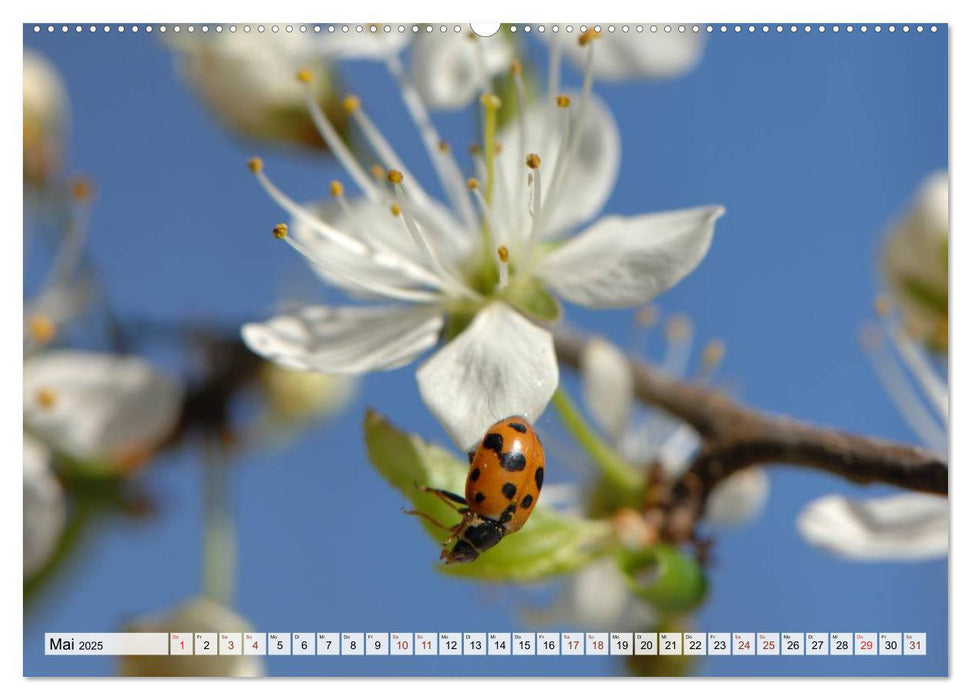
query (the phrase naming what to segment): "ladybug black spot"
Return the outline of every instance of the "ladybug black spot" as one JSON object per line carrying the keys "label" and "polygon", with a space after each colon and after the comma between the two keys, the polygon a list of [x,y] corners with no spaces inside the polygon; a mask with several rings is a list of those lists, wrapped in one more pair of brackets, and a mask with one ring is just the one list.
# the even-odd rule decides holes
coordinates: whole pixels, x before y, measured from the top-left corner
{"label": "ladybug black spot", "polygon": [[498,458],[502,458],[503,439],[501,434],[495,433],[490,433],[483,439],[482,446],[483,448],[494,451]]}
{"label": "ladybug black spot", "polygon": [[522,499],[521,506],[526,509],[530,508],[533,503],[534,499],[532,495],[527,495]]}
{"label": "ladybug black spot", "polygon": [[520,433],[524,434],[528,431],[524,424],[516,422],[511,422],[506,424],[508,427]]}
{"label": "ladybug black spot", "polygon": [[538,489],[541,491],[544,479],[545,472],[543,467],[539,467],[536,471],[535,476],[535,481]]}
{"label": "ladybug black spot", "polygon": [[501,515],[499,521],[504,524],[511,520],[517,508],[516,504],[512,504],[506,508]]}
{"label": "ladybug black spot", "polygon": [[515,495],[517,490],[515,484],[511,483],[505,483],[502,488],[502,493],[506,498],[511,500]]}
{"label": "ladybug black spot", "polygon": [[502,468],[508,471],[520,471],[524,469],[526,465],[526,460],[525,455],[521,452],[510,452],[501,455],[500,459]]}
{"label": "ladybug black spot", "polygon": [[478,480],[480,476],[480,469],[478,468],[474,468],[476,469],[473,469],[469,476],[470,480],[474,482]]}
{"label": "ladybug black spot", "polygon": [[475,502],[477,503],[481,503],[485,500],[485,496],[482,492],[477,492],[474,497]]}

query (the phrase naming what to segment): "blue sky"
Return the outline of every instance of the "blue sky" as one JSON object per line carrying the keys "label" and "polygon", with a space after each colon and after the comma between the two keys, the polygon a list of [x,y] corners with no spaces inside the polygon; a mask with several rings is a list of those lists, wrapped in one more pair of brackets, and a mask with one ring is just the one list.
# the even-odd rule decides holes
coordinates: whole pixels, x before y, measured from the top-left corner
{"label": "blue sky", "polygon": [[[882,234],[926,173],[947,166],[947,31],[935,33],[711,35],[700,67],[680,80],[599,85],[621,128],[624,162],[606,211],[626,214],[712,203],[727,207],[710,253],[695,273],[656,301],[663,311],[688,313],[700,336],[726,340],[725,374],[746,401],[762,408],[854,431],[910,442],[916,439],[895,411],[856,343],[879,286],[875,261]],[[225,133],[181,84],[157,35],[36,35],[25,29],[24,44],[43,52],[63,74],[71,99],[70,165],[92,176],[99,189],[89,246],[120,314],[229,323],[267,316],[284,290],[303,289],[314,301],[334,300],[287,247],[276,244],[267,232],[283,216],[246,171],[245,158],[261,153],[277,182],[298,201],[318,197],[339,170],[333,162],[241,143]],[[340,420],[280,449],[247,454],[234,465],[233,502],[241,534],[237,607],[261,631],[510,631],[527,628],[519,613],[538,592],[452,580],[433,571],[437,551],[415,523],[399,514],[402,500],[366,463],[360,428],[364,407],[375,406],[399,424],[445,444],[448,438],[418,399],[412,367],[366,378],[362,394]],[[803,469],[780,467],[771,470],[771,498],[760,519],[718,537],[709,599],[691,624],[705,631],[927,631],[927,657],[706,658],[694,672],[715,675],[939,675],[947,672],[947,563],[849,563],[808,547],[795,532],[794,517],[811,499],[830,492],[877,496],[891,489],[858,487]],[[163,610],[200,591],[201,473],[199,452],[184,452],[161,459],[141,478],[162,504],[159,516],[145,522],[107,521],[81,548],[58,583],[24,614],[26,674],[105,674],[112,670],[110,659],[45,658],[40,651],[44,631],[112,631],[133,615]],[[615,659],[380,658],[268,658],[269,673],[285,675],[610,674],[619,668]],[[385,72],[378,64],[349,63],[341,75],[367,102],[380,127],[419,176],[431,176],[417,139]],[[629,312],[589,312],[570,307],[569,321],[625,344],[631,335]],[[474,139],[470,115],[447,115],[437,121],[446,138],[460,144]],[[536,425],[555,441],[567,439],[551,412]],[[543,46],[533,43],[530,55],[543,65]],[[548,468],[549,483],[565,479]]]}

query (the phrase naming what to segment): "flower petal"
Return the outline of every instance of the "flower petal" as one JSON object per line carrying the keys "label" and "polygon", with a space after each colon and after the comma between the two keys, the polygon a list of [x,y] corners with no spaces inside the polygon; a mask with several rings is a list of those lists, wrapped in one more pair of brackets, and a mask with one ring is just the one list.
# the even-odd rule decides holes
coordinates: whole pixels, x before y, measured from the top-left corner
{"label": "flower petal", "polygon": [[52,472],[49,461],[50,457],[49,451],[39,442],[25,435],[23,445],[24,478],[23,507],[23,555],[24,577],[28,578],[39,571],[47,562],[57,546],[66,520],[66,506],[63,488]]}
{"label": "flower petal", "polygon": [[274,317],[263,323],[250,323],[243,326],[242,337],[247,346],[259,355],[291,369],[339,374],[357,374],[380,370],[388,370],[407,364],[436,343],[443,324],[442,312],[435,306],[328,307],[307,306],[290,313]]}
{"label": "flower petal", "polygon": [[336,31],[332,33],[322,34],[317,37],[318,46],[321,54],[327,58],[347,60],[364,59],[381,60],[388,55],[402,51],[411,41],[410,33],[393,31],[385,32],[383,25],[377,25],[373,33],[370,28],[357,34],[352,26],[347,32]]}
{"label": "flower petal", "polygon": [[798,516],[797,527],[801,535],[811,543],[838,555],[854,559],[873,560],[917,560],[947,556],[948,550],[949,505],[947,499],[926,494],[902,494],[893,496],[854,501],[839,495],[830,495],[813,501]]}
{"label": "flower petal", "polygon": [[755,517],[760,513],[768,497],[769,479],[764,469],[753,467],[736,472],[718,484],[709,496],[705,510],[705,520],[716,525],[736,525]]}
{"label": "flower petal", "polygon": [[306,109],[305,86],[294,78],[299,69],[311,69],[315,76],[313,87],[317,101],[329,111],[338,104],[331,69],[318,53],[315,39],[308,34],[232,33],[225,32],[220,34],[168,34],[165,41],[177,50],[178,69],[182,77],[212,115],[237,133],[253,138],[292,143],[320,148],[324,145]]}
{"label": "flower petal", "polygon": [[[492,76],[508,67],[513,57],[511,47],[505,38],[499,34],[486,38],[477,38],[472,42],[467,35],[448,34],[444,36],[421,37],[416,43],[412,56],[412,70],[415,86],[429,107],[433,109],[453,110],[466,106],[476,98]],[[487,74],[483,76],[483,65]]]}
{"label": "flower petal", "polygon": [[536,273],[547,282],[553,290],[574,303],[593,308],[613,308],[633,306],[645,303],[678,282],[698,265],[708,251],[714,231],[714,222],[725,212],[721,206],[709,206],[629,217],[606,217],[550,253],[541,262]]}
{"label": "flower petal", "polygon": [[601,338],[595,337],[586,344],[580,359],[580,370],[585,402],[589,411],[601,428],[611,437],[615,444],[619,443],[630,423],[634,389],[631,368],[624,355],[616,346]]}
{"label": "flower petal", "polygon": [[[615,33],[602,35],[594,45],[593,70],[597,77],[604,80],[623,80],[637,78],[663,78],[676,77],[693,69],[699,61],[704,47],[704,40],[700,35],[687,32],[659,32],[653,33]],[[560,45],[568,58],[581,68],[585,64],[587,50],[578,44],[575,35],[562,33],[546,34],[545,38]]]}
{"label": "flower petal", "polygon": [[631,630],[652,629],[658,624],[659,615],[653,607],[633,594],[613,557],[606,557],[590,564],[569,578],[552,606],[544,610],[528,611],[527,621],[535,626],[570,625],[585,629]]}
{"label": "flower petal", "polygon": [[504,304],[496,302],[488,306],[478,313],[470,326],[427,361],[416,373],[423,400],[458,445],[467,450],[481,439],[487,427],[496,421],[511,415],[521,415],[534,422],[541,415],[558,384],[558,370],[551,333],[532,323]]}
{"label": "flower petal", "polygon": [[[255,677],[265,675],[265,667],[260,657],[246,654],[236,655],[181,655],[133,655],[120,657],[119,673],[123,676],[181,677],[192,676],[221,677]],[[201,597],[184,601],[173,610],[136,619],[126,625],[125,632],[148,633],[170,633],[191,630],[195,632],[250,632],[254,626],[235,611],[207,598]]]}
{"label": "flower petal", "polygon": [[[349,249],[317,234],[305,219],[295,218],[289,233],[302,247],[315,271],[330,284],[358,298],[367,299],[383,298],[387,295],[374,290],[375,284],[387,289],[418,290],[426,287],[425,280],[402,267],[396,268],[376,262],[374,258]],[[374,202],[362,197],[347,201],[346,209],[335,202],[307,204],[304,208],[332,227],[378,251],[390,253],[412,267],[422,268],[429,279],[438,276],[429,269],[426,255],[417,245],[400,217],[393,216],[386,202]],[[473,237],[461,235],[462,229],[444,208],[430,202],[422,207],[409,203],[409,212],[419,223],[422,232],[441,258],[454,267],[470,250],[474,242]]]}
{"label": "flower petal", "polygon": [[[562,158],[560,113],[545,103],[536,102],[527,109],[524,118],[529,139],[524,145],[527,153],[535,153],[541,156],[543,225],[540,236],[553,237],[590,219],[598,213],[612,192],[619,171],[621,154],[619,129],[607,105],[593,93],[585,110],[585,116],[579,136],[557,191],[552,191],[556,163]],[[514,119],[499,132],[498,141],[508,146],[496,161],[499,175],[511,190],[512,203],[506,200],[505,186],[496,189],[497,204],[494,211],[520,214],[521,220],[505,222],[511,232],[528,229],[529,196],[524,184],[527,176],[526,154],[518,151],[522,127],[519,119]],[[576,118],[582,97],[575,93],[568,93],[572,99],[571,111]]]}
{"label": "flower petal", "polygon": [[77,351],[61,350],[46,352],[24,361],[24,421],[30,430],[41,437],[51,446],[81,460],[116,462],[143,456],[169,435],[179,417],[183,392],[181,384],[160,372],[147,362],[138,358]]}

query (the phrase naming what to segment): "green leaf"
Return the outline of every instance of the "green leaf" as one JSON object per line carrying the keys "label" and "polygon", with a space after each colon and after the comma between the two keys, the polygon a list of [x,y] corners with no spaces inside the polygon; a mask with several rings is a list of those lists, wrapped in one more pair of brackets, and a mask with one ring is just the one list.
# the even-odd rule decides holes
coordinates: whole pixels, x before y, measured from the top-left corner
{"label": "green leaf", "polygon": [[[416,485],[426,485],[464,494],[464,485],[468,468],[467,463],[446,450],[396,428],[382,415],[369,409],[364,420],[365,440],[370,462],[384,478],[407,498],[416,509],[424,512],[445,525],[451,526],[459,520],[456,512],[437,497],[419,490]],[[439,543],[446,538],[447,534],[422,518],[417,518]]]}
{"label": "green leaf", "polygon": [[458,565],[440,565],[442,571],[452,575],[507,582],[529,582],[572,572],[611,552],[615,546],[612,530],[606,522],[564,516],[538,506],[521,531],[509,536],[493,549],[484,553],[474,562]]}
{"label": "green leaf", "polygon": [[632,591],[665,612],[684,612],[696,608],[703,600],[707,591],[707,583],[700,565],[695,558],[670,545],[660,545],[646,549],[624,552],[620,557],[620,566]]}
{"label": "green leaf", "polygon": [[[608,523],[564,516],[538,505],[522,530],[509,536],[474,562],[466,564],[441,565],[441,571],[454,575],[495,581],[516,582],[533,581],[573,571],[613,551],[616,543]],[[369,410],[364,423],[369,460],[384,478],[404,495],[415,507],[445,525],[451,526],[460,521],[457,513],[439,499],[418,489],[416,483],[463,493],[468,466],[466,461],[447,450],[399,430],[378,413]],[[427,531],[440,543],[448,535],[421,518]]]}

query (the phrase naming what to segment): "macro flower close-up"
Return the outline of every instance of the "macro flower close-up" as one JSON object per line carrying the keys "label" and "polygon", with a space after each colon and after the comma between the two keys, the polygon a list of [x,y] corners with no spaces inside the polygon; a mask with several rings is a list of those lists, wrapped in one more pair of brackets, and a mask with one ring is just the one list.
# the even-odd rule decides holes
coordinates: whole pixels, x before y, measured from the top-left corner
{"label": "macro flower close-up", "polygon": [[[592,91],[594,34],[579,38],[589,56],[581,90],[560,93],[558,75],[550,76],[552,91],[532,104],[518,103],[515,118],[502,130],[496,126],[501,99],[491,93],[482,93],[483,146],[473,155],[475,172],[466,177],[430,121],[428,110],[409,78],[395,70],[403,98],[449,199],[450,208],[433,200],[405,166],[354,95],[343,102],[380,161],[369,171],[345,144],[312,98],[313,73],[298,75],[308,85],[308,110],[361,196],[347,197],[341,180],[330,183],[333,202],[304,207],[292,201],[267,177],[262,160],[250,160],[250,166],[266,190],[294,218],[293,225],[279,224],[273,232],[303,254],[326,281],[351,295],[392,303],[385,306],[307,307],[243,329],[247,344],[258,353],[294,369],[360,373],[394,368],[413,361],[444,337],[448,344],[418,369],[417,377],[424,401],[460,447],[468,448],[480,437],[491,416],[522,415],[536,420],[542,413],[559,380],[550,335],[539,323],[556,321],[561,312],[555,295],[591,309],[642,305],[686,276],[706,254],[722,207],[714,206],[630,216],[607,216],[582,227],[600,212],[617,176],[621,150],[620,136],[610,111]],[[513,80],[521,82],[521,64],[509,65]]]}
{"label": "macro flower close-up", "polygon": [[960,652],[950,604],[954,563],[951,404],[951,181],[950,55],[959,36],[945,23],[305,23],[130,23],[104,19],[22,25],[23,214],[20,396],[23,469],[23,676],[37,677],[201,677],[274,678],[483,678],[637,677],[944,677]]}

